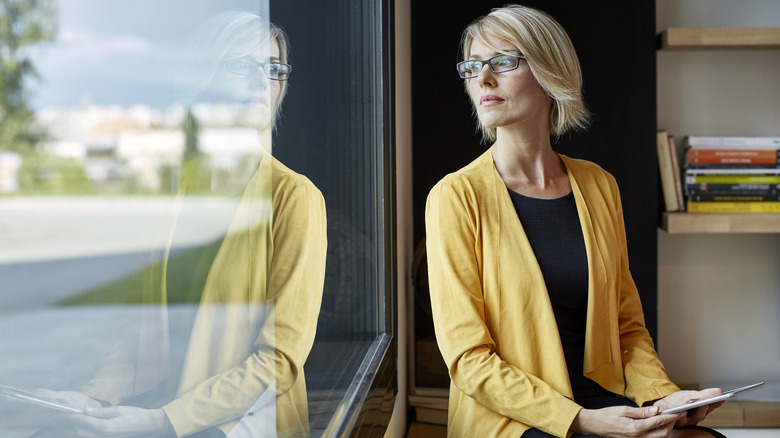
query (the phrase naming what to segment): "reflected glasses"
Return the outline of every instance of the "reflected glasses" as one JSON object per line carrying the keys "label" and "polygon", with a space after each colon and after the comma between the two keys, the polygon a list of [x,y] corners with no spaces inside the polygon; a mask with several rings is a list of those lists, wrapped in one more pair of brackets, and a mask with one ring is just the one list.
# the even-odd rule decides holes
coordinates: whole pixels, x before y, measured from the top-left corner
{"label": "reflected glasses", "polygon": [[256,74],[258,70],[262,70],[265,76],[269,79],[279,81],[286,81],[290,74],[292,67],[291,65],[279,62],[258,62],[248,58],[239,58],[225,61],[226,70],[237,75],[250,76]]}
{"label": "reflected glasses", "polygon": [[525,55],[513,55],[501,54],[486,60],[468,60],[458,63],[456,67],[461,78],[466,79],[477,77],[486,63],[490,69],[494,73],[502,73],[514,70],[518,68],[520,59],[525,59]]}

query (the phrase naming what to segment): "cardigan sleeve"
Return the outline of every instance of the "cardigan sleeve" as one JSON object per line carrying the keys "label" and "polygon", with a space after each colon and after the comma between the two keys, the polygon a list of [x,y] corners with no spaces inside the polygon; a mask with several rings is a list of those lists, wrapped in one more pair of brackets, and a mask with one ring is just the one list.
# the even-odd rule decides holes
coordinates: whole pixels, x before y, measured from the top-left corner
{"label": "cardigan sleeve", "polygon": [[648,401],[659,399],[679,390],[669,379],[657,354],[651,337],[646,329],[643,310],[637,288],[634,282],[629,269],[625,228],[619,191],[616,185],[612,179],[616,210],[614,214],[621,255],[620,259],[619,300],[619,316],[620,344],[626,389],[626,396],[641,406]]}
{"label": "cardigan sleeve", "polygon": [[326,251],[326,215],[323,196],[311,183],[295,186],[279,199],[274,198],[273,251],[267,294],[268,308],[273,309],[273,316],[267,318],[254,345],[255,351],[239,364],[202,382],[163,408],[178,436],[185,436],[211,426],[218,425],[242,416],[266,390],[275,390],[278,396],[290,390],[296,382],[314,341],[324,282]]}
{"label": "cardigan sleeve", "polygon": [[481,227],[474,188],[462,182],[445,179],[436,186],[429,195],[426,208],[426,231],[429,283],[437,342],[447,365],[454,385],[461,391],[482,405],[507,418],[558,436],[568,436],[571,424],[581,407],[535,376],[527,373],[502,359],[497,352],[496,343],[486,323],[486,314],[483,293],[482,269],[491,269],[480,264]]}

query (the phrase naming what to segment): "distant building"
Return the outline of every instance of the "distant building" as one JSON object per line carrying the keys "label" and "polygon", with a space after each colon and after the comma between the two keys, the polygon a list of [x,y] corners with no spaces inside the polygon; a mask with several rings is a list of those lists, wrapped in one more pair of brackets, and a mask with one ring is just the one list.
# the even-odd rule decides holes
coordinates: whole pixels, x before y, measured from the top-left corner
{"label": "distant building", "polygon": [[[186,111],[184,107],[176,106],[162,112],[145,106],[136,106],[126,109],[116,106],[101,107],[89,104],[73,108],[44,108],[37,113],[38,122],[55,139],[46,145],[46,149],[55,156],[73,159],[83,165],[88,177],[97,184],[133,177],[136,185],[156,192],[164,187],[173,187],[177,184],[161,181],[162,177],[177,178],[184,148],[183,118]],[[201,104],[193,108],[200,125],[198,143],[198,150],[213,171],[229,172],[247,164],[245,157],[258,154],[259,142],[257,130],[240,126],[245,125],[247,115],[235,106]],[[162,172],[165,167],[169,172]]]}
{"label": "distant building", "polygon": [[4,152],[0,151],[0,193],[8,193],[16,191],[18,188],[18,182],[17,173],[22,164],[22,159],[19,154],[12,152]]}

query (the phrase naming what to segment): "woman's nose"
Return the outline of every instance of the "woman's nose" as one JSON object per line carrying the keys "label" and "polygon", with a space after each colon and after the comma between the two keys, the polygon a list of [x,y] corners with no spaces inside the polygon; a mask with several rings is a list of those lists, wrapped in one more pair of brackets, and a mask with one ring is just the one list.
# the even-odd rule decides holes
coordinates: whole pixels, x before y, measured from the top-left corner
{"label": "woman's nose", "polygon": [[249,84],[251,89],[263,89],[268,87],[269,83],[269,79],[265,75],[265,74],[262,70],[258,69],[256,73],[250,77],[250,81]]}
{"label": "woman's nose", "polygon": [[486,63],[482,67],[476,78],[480,85],[487,84],[495,84],[495,75]]}

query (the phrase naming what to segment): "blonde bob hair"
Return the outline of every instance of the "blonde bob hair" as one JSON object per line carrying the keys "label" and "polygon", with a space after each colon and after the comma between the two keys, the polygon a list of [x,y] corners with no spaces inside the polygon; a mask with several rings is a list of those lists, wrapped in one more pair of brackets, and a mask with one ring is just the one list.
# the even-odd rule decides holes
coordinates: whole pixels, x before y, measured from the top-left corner
{"label": "blonde bob hair", "polygon": [[[253,12],[240,10],[231,10],[216,15],[212,17],[198,28],[189,44],[191,52],[187,73],[194,89],[200,92],[207,89],[212,78],[223,60],[252,55],[257,49],[274,43],[278,44],[280,62],[289,64],[289,40],[282,28]],[[281,104],[287,92],[289,86],[288,81],[280,81],[280,89],[274,110],[274,123],[279,113]]]}
{"label": "blonde bob hair", "polygon": [[[557,138],[570,130],[584,130],[589,125],[590,115],[582,98],[582,76],[579,62],[573,44],[560,24],[547,13],[528,7],[517,5],[509,5],[504,7],[494,9],[488,14],[472,22],[464,31],[461,42],[462,59],[469,59],[472,43],[478,41],[499,53],[505,53],[485,41],[487,35],[503,39],[517,47],[525,57],[534,76],[540,85],[552,99],[550,114],[550,134]],[[496,128],[486,128],[480,121],[479,125],[485,142],[492,143],[496,138]],[[465,83],[467,91],[470,78]]]}

